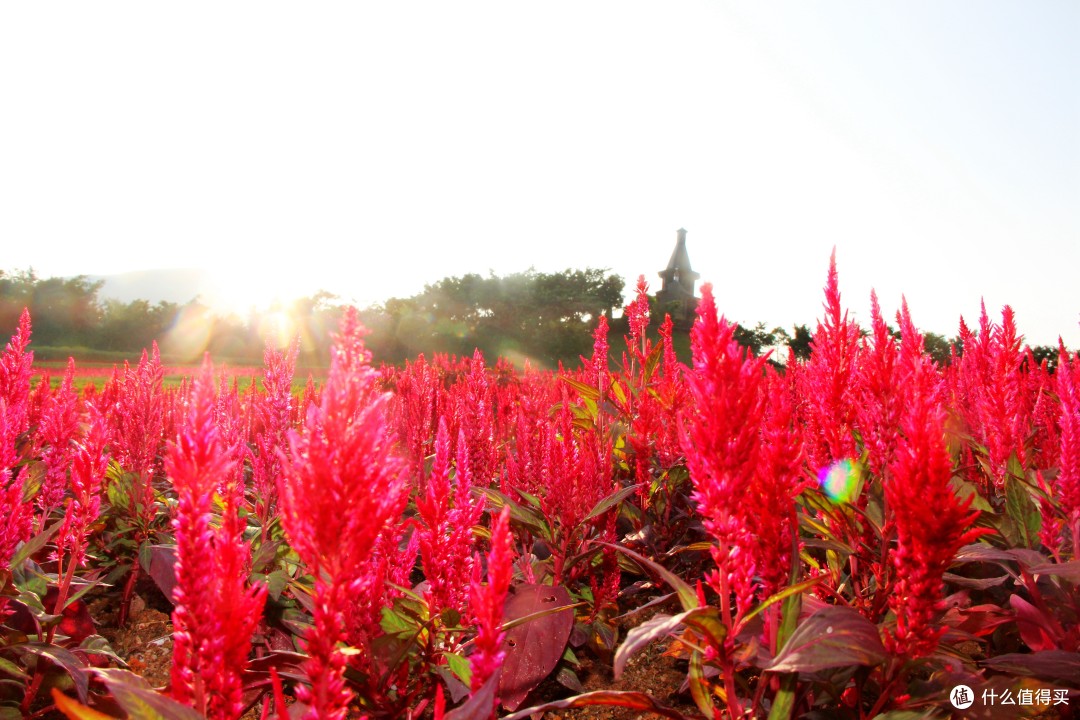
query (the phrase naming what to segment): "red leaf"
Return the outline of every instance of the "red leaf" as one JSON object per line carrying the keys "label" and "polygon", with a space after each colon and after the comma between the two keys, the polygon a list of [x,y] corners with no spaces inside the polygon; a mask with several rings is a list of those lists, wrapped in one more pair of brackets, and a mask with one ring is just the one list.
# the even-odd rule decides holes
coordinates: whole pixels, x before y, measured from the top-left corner
{"label": "red leaf", "polygon": [[685,716],[675,710],[661,704],[646,693],[631,691],[595,691],[573,697],[528,708],[504,717],[503,720],[520,720],[549,710],[577,708],[592,706],[612,706],[645,711],[675,720],[685,720]]}
{"label": "red leaf", "polygon": [[1055,632],[1051,624],[1038,609],[1018,595],[1011,595],[1009,601],[1016,613],[1016,620],[1021,637],[1032,651],[1041,651],[1058,649],[1059,645]]}
{"label": "red leaf", "polygon": [[[503,646],[506,653],[499,686],[499,695],[505,708],[512,711],[520,705],[529,693],[553,671],[564,653],[574,621],[574,612],[568,609],[537,618],[512,628],[507,633]],[[508,623],[516,619],[571,603],[568,591],[563,586],[521,585],[513,588],[507,599],[504,611],[504,622]]]}

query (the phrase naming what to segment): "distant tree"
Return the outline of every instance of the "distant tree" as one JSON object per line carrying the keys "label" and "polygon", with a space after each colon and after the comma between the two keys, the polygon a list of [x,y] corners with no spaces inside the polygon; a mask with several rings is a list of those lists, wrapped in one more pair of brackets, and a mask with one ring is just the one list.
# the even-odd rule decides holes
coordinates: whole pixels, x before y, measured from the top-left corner
{"label": "distant tree", "polygon": [[486,277],[476,274],[447,278],[426,287],[423,292],[406,299],[392,299],[381,305],[369,309],[362,315],[373,331],[369,344],[378,359],[396,362],[420,352],[442,352],[470,354],[478,347],[489,359],[499,355],[528,357],[551,367],[559,361],[574,362],[578,356],[589,352],[592,344],[590,333],[600,316],[622,305],[623,279],[602,269],[591,269],[544,273],[532,269],[503,277],[490,274]]}
{"label": "distant tree", "polygon": [[811,349],[812,333],[807,325],[797,325],[793,327],[793,333],[789,338],[786,344],[792,350],[795,357],[801,360],[808,360],[811,354]]}
{"label": "distant tree", "polygon": [[781,327],[775,327],[770,330],[766,329],[766,323],[758,322],[753,328],[740,324],[735,328],[734,338],[739,344],[752,350],[754,356],[760,356],[763,352],[780,345],[787,345],[790,339],[786,331]]}
{"label": "distant tree", "polygon": [[126,303],[113,299],[108,299],[102,305],[100,326],[89,344],[96,348],[105,350],[137,352],[144,348],[148,348],[154,341],[161,340],[175,320],[179,308],[176,304],[162,301],[152,306],[148,301],[139,299]]}
{"label": "distant tree", "polygon": [[944,336],[936,333],[928,332],[924,334],[924,348],[926,352],[938,365],[943,366],[948,365],[951,360],[951,346]]}

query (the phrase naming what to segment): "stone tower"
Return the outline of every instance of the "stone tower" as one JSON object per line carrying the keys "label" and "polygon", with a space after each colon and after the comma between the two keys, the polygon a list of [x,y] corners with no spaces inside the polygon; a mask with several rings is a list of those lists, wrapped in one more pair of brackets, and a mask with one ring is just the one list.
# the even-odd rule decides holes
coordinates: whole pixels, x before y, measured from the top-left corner
{"label": "stone tower", "polygon": [[659,272],[663,284],[656,294],[658,316],[669,313],[676,328],[687,329],[694,323],[698,299],[695,295],[695,286],[700,274],[692,270],[686,247],[686,229],[678,229],[675,247],[666,269]]}

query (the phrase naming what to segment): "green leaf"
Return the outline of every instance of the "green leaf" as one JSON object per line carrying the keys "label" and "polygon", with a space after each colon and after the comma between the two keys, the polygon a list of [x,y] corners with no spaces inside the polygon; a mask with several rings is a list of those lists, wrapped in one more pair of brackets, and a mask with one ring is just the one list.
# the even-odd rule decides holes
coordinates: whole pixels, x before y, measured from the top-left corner
{"label": "green leaf", "polygon": [[603,514],[629,497],[637,493],[640,485],[630,485],[632,486],[624,487],[599,501],[584,519],[586,522]]}
{"label": "green leaf", "polygon": [[958,476],[953,476],[950,481],[951,488],[961,502],[972,496],[972,502],[971,507],[985,513],[994,513],[994,510],[987,500],[980,495],[976,486],[972,483]]}
{"label": "green leaf", "polygon": [[828,606],[819,610],[801,624],[795,631],[780,653],[766,669],[775,672],[814,672],[825,669],[855,665],[875,666],[887,659],[887,653],[881,641],[877,627],[854,610],[840,606]]}
{"label": "green leaf", "polygon": [[0,673],[4,673],[24,680],[29,679],[29,676],[16,664],[0,656]]}
{"label": "green leaf", "polygon": [[127,663],[115,653],[108,641],[102,635],[90,635],[85,638],[80,645],[79,649],[92,654],[103,655],[111,658],[126,667]]}
{"label": "green leaf", "polygon": [[63,518],[55,522],[44,531],[36,535],[20,547],[13,555],[9,564],[9,568],[15,568],[19,566],[27,559],[43,548],[50,539],[59,529],[63,522]]}
{"label": "green leaf", "polygon": [[505,495],[491,488],[477,488],[475,491],[485,496],[495,509],[510,507],[510,519],[512,524],[525,529],[534,537],[550,541],[552,537],[552,531],[542,516],[535,512],[518,504]]}
{"label": "green leaf", "polygon": [[1005,480],[1006,502],[1006,513],[1015,523],[1025,546],[1032,547],[1037,540],[1039,530],[1041,526],[1041,514],[1028,492],[1026,483],[1009,472]]}
{"label": "green leaf", "polygon": [[787,720],[793,717],[794,706],[798,684],[798,673],[787,673],[780,678],[780,687],[773,699],[773,703],[767,720]]}
{"label": "green leaf", "polygon": [[288,584],[291,578],[284,570],[278,568],[265,577],[268,595],[275,601],[279,600],[284,589]]}
{"label": "green leaf", "polygon": [[23,486],[22,501],[25,504],[31,503],[38,493],[46,475],[46,464],[41,461],[35,461],[28,464]]}
{"label": "green leaf", "polygon": [[715,718],[715,708],[708,682],[705,676],[701,652],[695,650],[691,656],[689,665],[688,682],[691,695],[696,705],[706,718]]}
{"label": "green leaf", "polygon": [[611,393],[620,404],[625,408],[627,400],[626,395],[621,383],[613,379],[611,383]]}
{"label": "green leaf", "polygon": [[656,343],[651,349],[649,354],[644,364],[644,377],[647,383],[652,376],[662,356],[663,348],[663,343]]}
{"label": "green leaf", "polygon": [[443,656],[446,660],[448,666],[453,674],[466,686],[471,686],[472,669],[470,660],[457,654],[445,653]]}
{"label": "green leaf", "polygon": [[743,622],[748,621],[775,603],[780,602],[793,595],[799,595],[806,590],[814,587],[821,582],[821,578],[814,577],[797,584],[788,587],[764,600],[745,615]]}
{"label": "green leaf", "polygon": [[576,390],[583,398],[594,401],[598,401],[600,397],[600,393],[598,389],[567,376],[560,376],[561,379]]}

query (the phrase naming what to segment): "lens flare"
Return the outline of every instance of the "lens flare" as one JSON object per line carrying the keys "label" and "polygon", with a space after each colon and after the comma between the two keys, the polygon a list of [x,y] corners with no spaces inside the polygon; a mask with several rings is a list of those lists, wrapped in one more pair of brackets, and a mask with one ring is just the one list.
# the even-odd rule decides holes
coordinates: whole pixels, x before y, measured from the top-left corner
{"label": "lens flare", "polygon": [[848,458],[836,462],[831,465],[821,469],[818,474],[819,483],[823,492],[835,503],[851,503],[857,495],[861,484],[861,474],[859,465]]}

